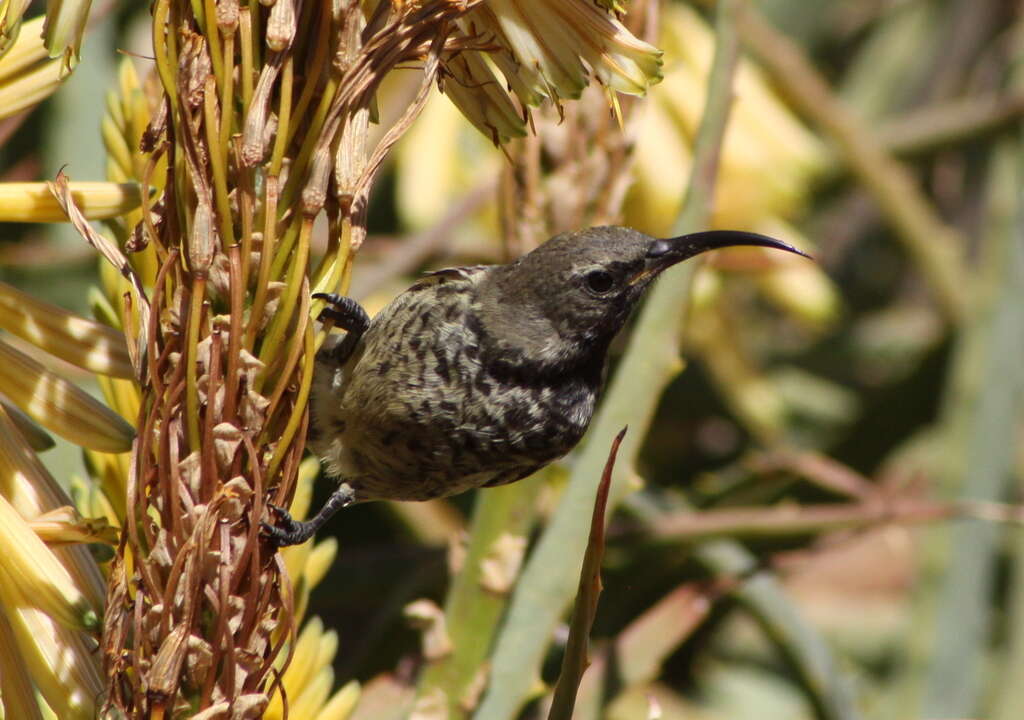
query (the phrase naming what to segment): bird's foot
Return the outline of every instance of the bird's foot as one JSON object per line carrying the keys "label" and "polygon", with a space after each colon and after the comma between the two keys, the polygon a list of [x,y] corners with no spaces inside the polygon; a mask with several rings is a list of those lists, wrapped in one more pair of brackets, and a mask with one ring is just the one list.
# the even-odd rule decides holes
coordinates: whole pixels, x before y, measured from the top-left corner
{"label": "bird's foot", "polygon": [[277,521],[274,525],[263,521],[260,524],[263,537],[272,545],[279,548],[304,543],[314,534],[318,526],[313,522],[304,522],[294,520],[289,512],[284,508],[268,503],[268,507],[273,514],[277,516]]}
{"label": "bird's foot", "polygon": [[321,509],[309,521],[296,521],[285,508],[268,503],[268,508],[279,518],[276,524],[261,522],[262,534],[269,542],[278,547],[300,544],[312,537],[321,526],[341,508],[353,504],[356,499],[353,488],[343,482],[331,495]]}
{"label": "bird's foot", "polygon": [[315,299],[323,300],[329,305],[320,312],[317,319],[322,322],[330,319],[334,324],[350,333],[361,335],[369,326],[370,320],[365,310],[353,299],[333,293],[315,293],[311,296]]}

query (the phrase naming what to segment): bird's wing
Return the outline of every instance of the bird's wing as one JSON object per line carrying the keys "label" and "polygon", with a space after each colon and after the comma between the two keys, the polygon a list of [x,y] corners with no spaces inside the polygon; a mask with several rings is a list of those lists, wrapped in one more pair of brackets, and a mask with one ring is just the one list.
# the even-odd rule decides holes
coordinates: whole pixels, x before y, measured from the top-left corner
{"label": "bird's wing", "polygon": [[423,278],[435,278],[468,279],[480,272],[484,271],[491,266],[485,265],[474,265],[472,266],[465,266],[446,268],[423,273]]}
{"label": "bird's wing", "polygon": [[446,268],[424,273],[412,289],[418,289],[437,284],[442,284],[447,281],[468,281],[478,274],[487,270],[491,266],[485,265],[476,265],[472,266],[465,266]]}

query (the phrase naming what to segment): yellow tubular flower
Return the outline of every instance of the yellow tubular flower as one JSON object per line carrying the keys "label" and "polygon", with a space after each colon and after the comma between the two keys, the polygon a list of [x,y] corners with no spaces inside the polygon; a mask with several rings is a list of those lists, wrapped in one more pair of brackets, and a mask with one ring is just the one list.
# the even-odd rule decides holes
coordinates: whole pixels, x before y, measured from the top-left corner
{"label": "yellow tubular flower", "polygon": [[[828,157],[823,144],[802,124],[776,95],[757,66],[742,58],[737,69],[734,103],[723,147],[714,221],[715,226],[751,228],[763,216],[769,214],[790,214],[798,210],[808,191],[810,179],[824,167]],[[666,51],[679,60],[666,74],[663,82],[651,96],[676,121],[678,134],[693,139],[702,112],[706,83],[714,47],[713,33],[697,12],[681,3],[666,6],[662,21],[661,41]],[[648,143],[659,146],[659,138],[651,137],[643,127],[638,134],[639,146]]]}
{"label": "yellow tubular flower", "polygon": [[298,696],[291,707],[291,711],[296,718],[310,718],[319,717],[319,710],[327,701],[334,682],[334,673],[332,668],[328,666],[320,669]]}
{"label": "yellow tubular flower", "polygon": [[36,421],[48,429],[78,445],[103,452],[120,453],[130,450],[135,430],[118,415],[73,384],[47,370],[37,362],[0,340],[0,391]]}
{"label": "yellow tubular flower", "polygon": [[70,492],[75,506],[87,517],[97,518],[102,517],[112,524],[121,522],[122,515],[117,512],[107,496],[97,485],[95,481],[87,480],[78,476],[73,476],[70,485]]}
{"label": "yellow tubular flower", "polygon": [[16,36],[16,40],[0,58],[0,86],[34,65],[47,59],[48,55],[39,37],[42,29],[43,17],[24,22]]}
{"label": "yellow tubular flower", "polygon": [[[802,124],[775,94],[757,65],[743,58],[737,69],[735,98],[724,142],[711,226],[748,229],[782,238],[808,250],[808,242],[782,219],[799,212],[815,177],[829,159],[823,143]],[[714,43],[713,32],[692,8],[675,2],[666,6],[662,19],[661,45],[678,61],[666,71],[663,82],[651,92],[651,101],[642,110],[635,157],[635,182],[627,196],[626,223],[657,236],[666,233],[681,207],[691,162],[689,146],[696,133],[703,108]],[[839,303],[834,287],[818,265],[773,256],[756,275],[761,288],[772,301],[809,327],[820,328],[836,316]]]}
{"label": "yellow tubular flower", "polygon": [[313,486],[320,473],[320,464],[318,459],[314,457],[308,457],[300,463],[296,484],[296,488],[290,511],[295,518],[304,518],[308,512],[312,500]]}
{"label": "yellow tubular flower", "polygon": [[[317,710],[326,703],[333,683],[332,663],[338,647],[337,635],[332,631],[325,633],[322,621],[316,617],[309,619],[296,641],[295,650],[290,663],[281,680],[289,699],[290,715],[294,717],[321,717]],[[274,695],[264,715],[265,720],[278,720],[283,717],[283,704],[279,694]],[[298,712],[300,698],[305,711]],[[324,687],[324,678],[328,681]]]}
{"label": "yellow tubular flower", "polygon": [[[297,519],[303,519],[306,515],[312,500],[313,482],[319,471],[319,463],[316,458],[306,458],[300,466],[294,495],[290,509],[292,516]],[[312,549],[312,543],[304,543],[283,548],[280,551],[285,563],[288,574],[292,581],[295,592],[297,605],[304,605],[303,596],[307,594],[309,589],[304,582],[302,573]]]}
{"label": "yellow tubular flower", "polygon": [[346,720],[351,715],[359,700],[361,693],[361,685],[354,680],[348,683],[336,692],[317,714],[318,720]]}
{"label": "yellow tubular flower", "polygon": [[[834,285],[818,264],[805,262],[787,262],[788,258],[772,258],[778,263],[758,275],[757,279],[761,289],[772,302],[812,329],[824,327],[837,318],[842,300]],[[810,242],[792,226],[776,218],[769,218],[754,226],[754,230],[783,240],[801,249],[809,249]]]}
{"label": "yellow tubular flower", "polygon": [[[395,147],[395,201],[397,210],[404,226],[414,232],[432,227],[452,211],[452,198],[462,198],[498,173],[508,161],[492,146],[493,136],[479,133],[467,126],[466,119],[457,106],[436,93],[428,101],[421,115]],[[449,79],[445,85],[445,92],[450,93],[455,82]],[[492,236],[496,231],[487,226],[480,231]]]}
{"label": "yellow tubular flower", "polygon": [[60,2],[48,2],[44,32],[44,40],[51,57],[63,57],[69,72],[79,61],[82,39],[86,28],[91,0],[60,0]]}
{"label": "yellow tubular flower", "polygon": [[[115,455],[86,450],[84,454],[85,463],[91,479],[89,486],[85,492],[85,496],[90,498],[88,506],[78,505],[82,511],[93,517],[105,516],[113,524],[119,524],[125,516],[125,511],[127,480],[127,465],[122,463],[121,459],[127,460],[126,454]],[[104,511],[98,513],[91,511],[98,508]]]}
{"label": "yellow tubular flower", "polygon": [[[146,174],[146,167],[152,159],[140,151],[141,139],[151,120],[147,98],[130,58],[124,58],[118,69],[118,90],[110,92],[106,97],[107,112],[101,122],[101,132],[107,152],[107,179],[117,183],[141,180]],[[155,248],[147,245],[143,250],[129,254],[128,259],[146,286],[154,282],[158,267]],[[108,225],[117,226],[119,234],[126,234],[142,220],[141,207],[108,221]],[[167,155],[160,155],[148,177],[155,198],[159,193],[166,176]],[[119,299],[119,293],[111,296]],[[112,291],[106,284],[105,290]]]}
{"label": "yellow tubular flower", "polygon": [[444,92],[472,124],[497,145],[507,141],[513,137],[522,137],[526,135],[526,126],[523,118],[481,54],[477,52],[460,52],[449,57],[444,64],[449,76],[444,83]]}
{"label": "yellow tubular flower", "polygon": [[61,84],[65,77],[63,73],[60,60],[53,60],[42,64],[30,71],[0,85],[0,119],[12,116],[39,103],[53,93]]}
{"label": "yellow tubular flower", "polygon": [[126,378],[134,376],[123,334],[107,326],[78,316],[60,307],[43,302],[0,281],[0,328],[20,337],[45,351],[70,363],[98,374]]}
{"label": "yellow tubular flower", "polygon": [[0,702],[2,706],[4,718],[23,718],[27,720],[42,720],[43,716],[36,698],[33,685],[24,663],[22,662],[13,629],[2,608],[0,608]]}
{"label": "yellow tubular flower", "polygon": [[[17,596],[17,588],[0,586],[0,613],[8,619],[17,648],[19,660],[27,670],[37,689],[56,716],[62,720],[94,720],[96,711],[95,701],[103,691],[104,685],[98,664],[99,654],[83,633],[62,626],[44,612],[26,606]],[[12,596],[16,602],[8,602]]]}
{"label": "yellow tubular flower", "polygon": [[32,450],[36,452],[44,451],[53,447],[55,443],[52,437],[41,428],[18,408],[0,396],[0,407],[5,411],[17,430]]}
{"label": "yellow tubular flower", "polygon": [[[87,598],[75,585],[69,573],[51,551],[7,500],[0,495],[0,547],[4,548],[0,556],[0,583],[16,587],[26,605],[43,611],[68,627],[79,629],[93,629],[99,625],[99,617]],[[4,604],[14,605],[8,596]]]}
{"label": "yellow tubular flower", "polygon": [[303,689],[322,667],[317,664],[319,657],[320,638],[324,633],[324,627],[320,617],[314,617],[309,620],[297,639],[292,660],[284,674],[283,681],[291,699],[297,697],[296,692]]}
{"label": "yellow tubular flower", "polygon": [[[0,407],[0,496],[6,499],[22,518],[38,518],[57,508],[69,505],[71,500],[42,464],[34,452],[24,443],[6,412]],[[75,586],[81,590],[94,607],[102,607],[106,592],[105,582],[95,561],[87,548],[81,545],[51,548],[54,554],[71,575]],[[106,513],[88,513],[93,516],[100,516]],[[115,518],[107,516],[112,521],[120,522]]]}
{"label": "yellow tubular flower", "polygon": [[0,0],[0,59],[14,46],[22,27],[23,14],[32,0]]}
{"label": "yellow tubular flower", "polygon": [[338,636],[336,632],[332,630],[321,635],[317,651],[317,667],[329,666],[332,662],[338,649],[339,643]]}
{"label": "yellow tubular flower", "polygon": [[27,524],[39,538],[49,545],[81,543],[103,543],[115,546],[119,538],[116,528],[112,527],[105,518],[83,518],[74,507],[67,505],[27,520]]}
{"label": "yellow tubular flower", "polygon": [[640,132],[634,155],[634,182],[627,196],[626,211],[627,224],[641,231],[662,238],[669,232],[674,219],[678,215],[685,193],[692,163],[692,156],[685,136],[679,132],[670,114],[660,103],[648,102],[640,109]]}
{"label": "yellow tubular flower", "polygon": [[137,385],[132,380],[114,378],[98,375],[97,382],[109,407],[130,422],[139,417],[140,401]]}
{"label": "yellow tubular flower", "polygon": [[[0,183],[0,222],[29,222],[48,223],[67,222],[67,217],[46,184],[42,182],[24,182],[20,183]],[[88,219],[94,220],[114,218],[138,208],[141,204],[141,187],[136,183],[97,182],[69,182],[73,199]]]}
{"label": "yellow tubular flower", "polygon": [[331,536],[316,544],[307,558],[303,573],[307,586],[314,587],[321,582],[332,565],[337,554],[338,546],[337,540]]}

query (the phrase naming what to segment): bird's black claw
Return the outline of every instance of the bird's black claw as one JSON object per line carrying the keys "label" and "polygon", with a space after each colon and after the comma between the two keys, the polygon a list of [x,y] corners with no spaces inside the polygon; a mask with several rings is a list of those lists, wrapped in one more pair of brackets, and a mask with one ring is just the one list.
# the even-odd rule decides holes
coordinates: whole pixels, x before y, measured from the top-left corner
{"label": "bird's black claw", "polygon": [[353,299],[333,293],[313,293],[312,298],[325,301],[329,305],[319,313],[317,320],[321,322],[332,320],[338,327],[360,336],[369,326],[369,317],[363,308]]}
{"label": "bird's black claw", "polygon": [[279,548],[304,543],[313,533],[306,527],[307,523],[294,520],[288,511],[281,507],[268,503],[267,506],[271,512],[277,516],[277,523],[273,525],[267,522],[260,522],[261,533],[267,542]]}

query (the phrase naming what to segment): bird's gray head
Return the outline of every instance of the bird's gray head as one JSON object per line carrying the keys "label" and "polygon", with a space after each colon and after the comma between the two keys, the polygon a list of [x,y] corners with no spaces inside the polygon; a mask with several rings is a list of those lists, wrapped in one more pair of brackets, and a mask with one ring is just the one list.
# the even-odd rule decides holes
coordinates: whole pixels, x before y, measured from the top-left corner
{"label": "bird's gray head", "polygon": [[731,231],[707,231],[669,239],[656,239],[629,228],[608,226],[558,235],[511,264],[496,267],[479,286],[476,308],[482,331],[494,354],[507,357],[510,363],[528,363],[540,371],[565,372],[597,357],[602,361],[609,345],[650,283],[665,269],[696,254],[718,248],[740,245],[769,247],[804,254],[789,245],[759,234]]}

